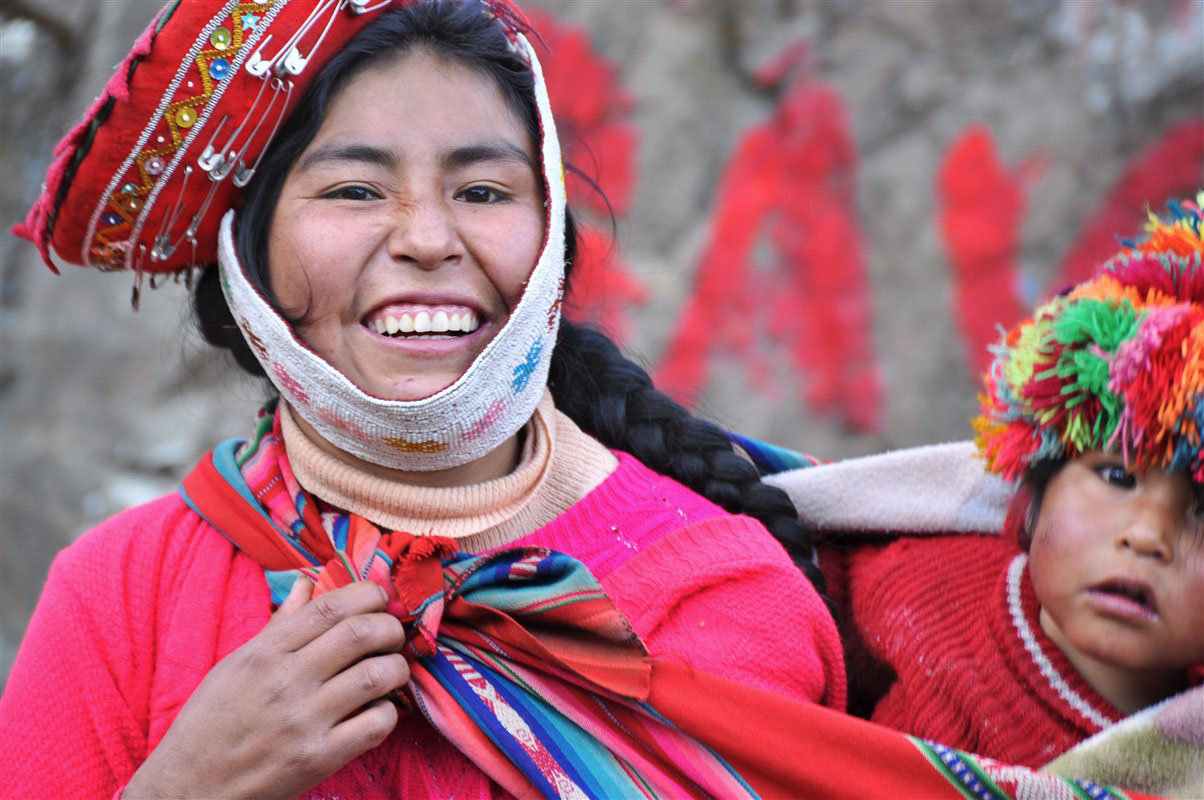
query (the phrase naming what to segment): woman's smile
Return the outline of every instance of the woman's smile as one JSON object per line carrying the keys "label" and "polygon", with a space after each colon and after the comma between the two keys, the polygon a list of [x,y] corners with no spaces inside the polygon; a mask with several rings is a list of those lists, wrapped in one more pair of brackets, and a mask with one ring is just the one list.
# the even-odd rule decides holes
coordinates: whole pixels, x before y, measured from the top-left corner
{"label": "woman's smile", "polygon": [[543,244],[545,221],[543,187],[534,146],[524,124],[489,77],[418,48],[402,58],[362,72],[338,94],[314,140],[298,158],[285,181],[272,223],[268,256],[271,286],[304,342],[366,393],[383,399],[416,400],[430,396],[455,383],[502,328],[518,302]]}
{"label": "woman's smile", "polygon": [[462,338],[478,330],[480,326],[478,314],[473,310],[461,305],[433,306],[390,304],[389,306],[372,313],[364,321],[365,327],[381,335],[399,339],[415,339]]}

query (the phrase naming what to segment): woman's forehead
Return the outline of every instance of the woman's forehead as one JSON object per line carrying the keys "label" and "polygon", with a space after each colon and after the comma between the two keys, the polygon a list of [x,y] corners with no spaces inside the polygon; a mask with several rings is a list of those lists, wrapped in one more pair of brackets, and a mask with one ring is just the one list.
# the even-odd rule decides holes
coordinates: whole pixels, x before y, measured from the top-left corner
{"label": "woman's forehead", "polygon": [[312,147],[332,138],[376,138],[397,141],[438,135],[444,142],[479,140],[487,133],[489,138],[505,140],[518,147],[534,162],[535,143],[531,142],[525,122],[490,75],[465,63],[442,57],[424,49],[416,49],[399,58],[367,68],[349,81],[332,99]]}

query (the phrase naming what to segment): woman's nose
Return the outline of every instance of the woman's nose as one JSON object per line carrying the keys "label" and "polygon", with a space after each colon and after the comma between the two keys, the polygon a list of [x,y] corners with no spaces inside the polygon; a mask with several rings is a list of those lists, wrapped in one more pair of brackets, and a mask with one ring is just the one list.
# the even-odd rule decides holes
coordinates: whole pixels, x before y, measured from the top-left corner
{"label": "woman's nose", "polygon": [[433,197],[406,201],[401,204],[392,225],[388,240],[389,255],[395,260],[404,262],[423,269],[433,269],[460,256],[462,249],[453,221],[444,205]]}

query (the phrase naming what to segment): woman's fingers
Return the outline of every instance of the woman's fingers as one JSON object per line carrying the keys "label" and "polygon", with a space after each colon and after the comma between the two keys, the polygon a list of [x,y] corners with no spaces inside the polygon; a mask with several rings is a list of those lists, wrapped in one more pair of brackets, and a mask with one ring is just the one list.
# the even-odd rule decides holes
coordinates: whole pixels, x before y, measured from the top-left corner
{"label": "woman's fingers", "polygon": [[[370,581],[361,581],[322,594],[291,613],[273,618],[265,630],[285,653],[297,651],[349,618],[359,615],[383,611],[387,604],[388,597],[384,589]],[[285,603],[292,599],[291,592]]]}
{"label": "woman's fingers", "polygon": [[395,652],[366,658],[350,666],[324,683],[312,701],[327,715],[336,720],[341,720],[354,716],[357,710],[382,698],[390,692],[403,686],[409,681],[410,673],[404,657]]}
{"label": "woman's fingers", "polygon": [[274,619],[286,617],[300,609],[311,599],[314,583],[304,576],[299,576],[295,581],[289,593],[272,617]]}
{"label": "woman's fingers", "polygon": [[337,753],[348,762],[370,749],[381,744],[396,725],[399,718],[398,708],[390,701],[382,698],[369,703],[361,710],[342,721],[331,730],[328,742],[332,751]]}
{"label": "woman's fingers", "polygon": [[389,614],[379,612],[358,615],[346,618],[299,650],[294,652],[314,666],[316,679],[326,681],[367,656],[398,652],[405,643],[405,633],[401,621]]}

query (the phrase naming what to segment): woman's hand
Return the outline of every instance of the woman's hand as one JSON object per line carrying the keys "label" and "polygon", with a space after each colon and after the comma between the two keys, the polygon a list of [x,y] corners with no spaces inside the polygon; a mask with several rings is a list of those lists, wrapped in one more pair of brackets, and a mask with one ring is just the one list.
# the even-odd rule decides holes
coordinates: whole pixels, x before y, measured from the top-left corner
{"label": "woman's hand", "polygon": [[262,632],[214,666],[189,699],[163,739],[132,778],[122,797],[298,797],[365,751],[381,743],[397,723],[398,711],[384,695],[409,681],[409,668],[399,651],[404,641],[402,624],[386,612],[387,592],[372,582],[358,582],[326,593],[311,602],[312,582],[301,579]]}

